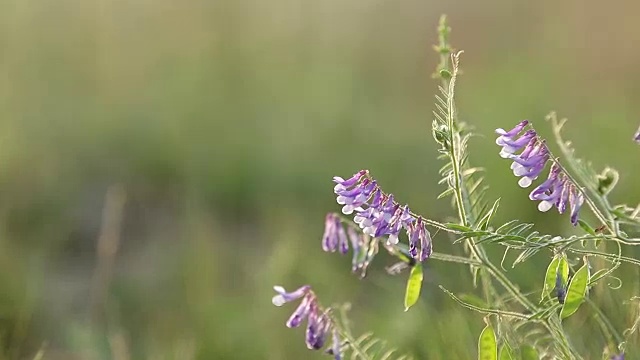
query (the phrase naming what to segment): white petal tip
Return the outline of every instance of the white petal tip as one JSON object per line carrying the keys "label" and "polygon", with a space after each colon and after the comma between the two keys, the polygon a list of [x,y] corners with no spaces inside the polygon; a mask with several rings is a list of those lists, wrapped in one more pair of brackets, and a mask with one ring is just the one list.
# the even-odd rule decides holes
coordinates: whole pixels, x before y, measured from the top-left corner
{"label": "white petal tip", "polygon": [[553,207],[553,204],[547,201],[541,201],[538,206],[538,210],[542,212],[545,212],[549,210]]}
{"label": "white petal tip", "polygon": [[353,207],[349,205],[345,205],[342,209],[342,213],[346,215],[349,215],[353,213],[354,209]]}
{"label": "white petal tip", "polygon": [[518,182],[519,186],[523,188],[527,188],[528,187],[532,184],[532,180],[531,179],[527,177],[522,177]]}
{"label": "white petal tip", "polygon": [[283,296],[281,295],[277,295],[273,297],[272,300],[273,305],[278,306],[278,307],[284,305],[286,302]]}

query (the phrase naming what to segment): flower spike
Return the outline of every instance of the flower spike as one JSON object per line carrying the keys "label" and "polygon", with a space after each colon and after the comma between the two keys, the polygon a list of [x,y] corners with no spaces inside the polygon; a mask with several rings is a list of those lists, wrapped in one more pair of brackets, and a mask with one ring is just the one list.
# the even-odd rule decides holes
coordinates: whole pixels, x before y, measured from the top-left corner
{"label": "flower spike", "polygon": [[[399,236],[404,228],[409,239],[410,256],[421,261],[426,260],[432,253],[432,244],[430,235],[426,228],[426,223],[423,218],[418,219],[411,211],[408,205],[401,205],[395,201],[393,194],[384,193],[377,183],[369,174],[369,170],[361,170],[346,180],[338,176],[333,177],[333,181],[337,184],[334,188],[337,203],[343,206],[342,211],[345,215],[355,213],[353,220],[364,234],[375,238],[386,238],[387,247],[399,244]],[[323,239],[323,250],[330,252],[334,252],[339,249],[341,253],[345,253],[348,249],[343,227],[333,221],[335,214],[328,214],[325,223],[325,235]],[[524,121],[509,132],[502,129],[501,144],[511,150],[522,144],[523,147],[536,132],[529,132],[518,139],[513,139],[528,122]],[[353,236],[348,235],[354,249],[353,266],[354,270],[370,260],[369,256],[364,263],[358,259],[363,259],[361,247],[356,247]]]}
{"label": "flower spike", "polygon": [[280,306],[287,302],[293,301],[303,297],[302,300],[294,312],[286,322],[287,327],[292,328],[300,326],[305,319],[307,320],[307,327],[305,333],[305,342],[309,350],[317,350],[323,348],[328,334],[332,332],[332,343],[330,347],[326,349],[326,353],[334,355],[334,359],[339,360],[343,357],[340,351],[341,340],[334,323],[329,315],[331,309],[329,308],[323,310],[320,305],[316,296],[309,285],[305,285],[294,291],[289,293],[281,286],[274,286],[274,290],[278,293],[272,300],[275,306]]}
{"label": "flower spike", "polygon": [[[520,177],[518,184],[524,188],[529,187],[545,169],[546,165],[551,159],[551,154],[543,139],[539,137],[533,128],[527,130],[519,137],[520,132],[526,129],[529,122],[524,120],[511,130],[496,129],[496,133],[500,136],[496,139],[496,144],[501,146],[500,156],[512,160],[511,168],[515,176]],[[555,206],[561,215],[567,210],[567,203],[571,209],[570,221],[575,226],[578,222],[579,211],[584,201],[584,196],[577,186],[558,164],[555,160],[550,168],[548,178],[530,192],[529,199],[540,202],[538,206],[539,211],[546,212]]]}

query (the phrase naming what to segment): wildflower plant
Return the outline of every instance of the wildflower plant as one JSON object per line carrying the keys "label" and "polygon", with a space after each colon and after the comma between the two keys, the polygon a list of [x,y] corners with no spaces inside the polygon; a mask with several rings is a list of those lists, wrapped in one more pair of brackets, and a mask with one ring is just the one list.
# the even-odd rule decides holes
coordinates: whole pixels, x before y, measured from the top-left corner
{"label": "wildflower plant", "polygon": [[[640,206],[616,205],[610,203],[608,196],[618,182],[618,172],[610,167],[597,174],[589,163],[576,157],[571,144],[563,139],[561,132],[566,120],[559,120],[554,112],[546,118],[553,131],[555,146],[539,135],[530,121],[505,121],[505,128],[496,129],[497,156],[509,160],[510,168],[522,188],[531,188],[529,199],[536,202],[538,210],[545,212],[555,208],[559,214],[567,214],[568,220],[581,233],[569,236],[552,236],[533,230],[534,224],[512,220],[500,225],[493,222],[501,200],[487,201],[481,168],[472,166],[467,154],[469,140],[473,135],[469,126],[458,118],[455,97],[461,51],[455,52],[449,42],[450,30],[443,15],[438,26],[439,42],[434,48],[441,58],[434,77],[442,81],[436,99],[432,133],[439,146],[438,155],[443,164],[440,172],[443,191],[438,198],[451,198],[456,217],[455,222],[443,222],[413,212],[403,199],[398,199],[378,182],[368,170],[361,170],[346,178],[335,176],[333,190],[342,212],[331,212],[326,215],[321,247],[326,252],[344,254],[352,251],[351,270],[364,279],[368,267],[381,249],[400,261],[387,269],[393,274],[409,269],[404,305],[406,312],[419,300],[423,278],[423,264],[428,261],[446,261],[469,267],[473,278],[471,286],[479,287],[484,295],[483,304],[473,303],[441,286],[441,290],[455,302],[482,315],[485,326],[478,338],[478,359],[581,359],[586,358],[623,359],[630,349],[628,345],[640,325],[640,316],[623,332],[615,328],[590,292],[597,284],[616,278],[614,272],[624,263],[640,267],[640,261],[623,255],[623,248],[640,244],[640,238],[634,237],[640,230]],[[351,359],[389,359],[397,357],[394,349],[386,349],[386,344],[368,334],[358,338],[352,335],[346,315],[347,305],[323,308],[309,284],[290,292],[277,285],[272,303],[279,307],[294,301],[298,304],[285,324],[292,329],[306,323],[305,341],[308,349],[322,349],[337,360],[349,354]],[[565,320],[582,308],[592,313],[605,340],[600,354],[586,354],[576,347],[566,328]],[[518,252],[512,265],[516,266],[537,254],[549,255],[549,266],[539,271],[540,293],[524,293],[509,277],[503,265],[507,252]],[[435,251],[440,238],[432,239],[430,230],[436,229],[441,237],[449,237],[463,249],[464,257]],[[486,247],[490,245],[503,247],[504,255],[499,263],[488,255]],[[595,227],[581,217],[585,211],[593,213]],[[633,298],[626,305],[639,303],[638,298]]]}

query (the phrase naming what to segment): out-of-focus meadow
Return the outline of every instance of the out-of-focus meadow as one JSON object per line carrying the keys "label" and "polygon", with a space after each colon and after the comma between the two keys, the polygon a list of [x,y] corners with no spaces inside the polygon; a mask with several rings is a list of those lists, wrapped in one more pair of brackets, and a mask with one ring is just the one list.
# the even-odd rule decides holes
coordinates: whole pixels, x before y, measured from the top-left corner
{"label": "out-of-focus meadow", "polygon": [[[529,118],[543,135],[550,136],[544,117],[551,109],[570,119],[565,134],[597,169],[610,165],[621,170],[622,179],[612,200],[633,205],[640,200],[638,159],[640,148],[630,140],[640,121],[640,29],[636,17],[640,7],[632,2],[564,2],[323,0],[79,1],[8,0],[0,3],[0,342],[2,358],[33,358],[40,349],[45,359],[322,359],[327,356],[305,349],[303,331],[284,328],[292,307],[276,308],[271,304],[272,286],[312,284],[324,303],[352,302],[353,331],[371,331],[419,359],[465,359],[475,356],[475,341],[483,325],[481,316],[456,305],[438,289],[439,283],[456,292],[473,292],[468,268],[430,261],[421,301],[407,313],[402,308],[405,274],[394,278],[383,271],[391,260],[381,255],[365,281],[350,274],[350,258],[321,252],[324,213],[339,210],[333,199],[331,177],[369,168],[385,189],[426,217],[442,221],[453,215],[449,200],[436,200],[439,163],[430,131],[436,82],[430,78],[439,57],[432,51],[439,14],[448,13],[453,28],[452,43],[464,52],[458,91],[459,115],[481,134],[471,142],[471,161],[486,168],[490,199],[502,197],[498,223],[514,218],[536,222],[538,231],[555,234],[575,232],[566,217],[553,212],[540,214],[497,153],[492,130]],[[640,290],[638,268],[623,266],[619,273],[624,285],[620,291],[598,286],[591,292],[620,331],[630,325],[637,308],[624,302]],[[577,347],[599,359],[604,341],[585,308],[568,321]],[[540,289],[549,253],[512,269],[507,260],[507,272],[526,292]],[[434,234],[435,251],[463,254],[444,234]],[[499,260],[501,248],[490,249]],[[629,348],[640,348],[637,339]]]}

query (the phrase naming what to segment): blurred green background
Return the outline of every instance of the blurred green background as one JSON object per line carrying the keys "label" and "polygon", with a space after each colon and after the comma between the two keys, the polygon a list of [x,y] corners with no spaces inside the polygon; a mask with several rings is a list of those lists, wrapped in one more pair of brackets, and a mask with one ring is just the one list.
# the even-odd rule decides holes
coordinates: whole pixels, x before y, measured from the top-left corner
{"label": "blurred green background", "polygon": [[[331,176],[347,176],[367,167],[385,189],[426,217],[444,221],[454,214],[448,200],[436,200],[439,164],[430,131],[436,82],[430,77],[439,59],[431,47],[440,13],[449,14],[454,47],[465,50],[458,90],[459,117],[475,126],[480,136],[471,141],[471,162],[488,169],[489,199],[503,198],[497,222],[517,219],[536,222],[539,231],[558,235],[573,232],[566,215],[539,213],[498,155],[492,131],[529,118],[543,135],[551,135],[544,116],[552,109],[569,118],[566,134],[598,170],[608,164],[621,170],[622,179],[612,200],[633,205],[640,201],[638,147],[630,140],[640,120],[640,49],[639,5],[632,2],[556,1],[516,2],[495,1],[271,0],[93,0],[7,0],[0,2],[0,346],[2,359],[33,358],[40,349],[45,359],[326,359],[325,355],[305,349],[303,330],[283,326],[294,306],[275,308],[270,301],[275,283],[290,288],[311,283],[325,304],[351,302],[354,333],[370,331],[419,359],[463,359],[475,357],[476,339],[483,325],[481,316],[456,305],[438,289],[439,283],[455,292],[473,292],[468,268],[430,261],[420,303],[405,314],[402,304],[405,276],[392,277],[383,271],[392,260],[381,255],[364,281],[350,274],[350,258],[321,252],[324,213],[338,210],[332,191]],[[598,286],[591,293],[620,331],[632,324],[637,308],[624,302],[640,290],[639,269],[623,266],[619,272],[625,286],[619,291]],[[583,308],[567,323],[577,348],[594,360],[601,357],[604,340]],[[531,261],[507,272],[524,291],[539,290],[550,254],[540,254]],[[434,235],[435,251],[462,254],[443,233]],[[627,348],[640,348],[636,338]]]}

